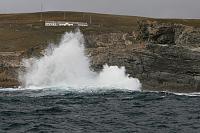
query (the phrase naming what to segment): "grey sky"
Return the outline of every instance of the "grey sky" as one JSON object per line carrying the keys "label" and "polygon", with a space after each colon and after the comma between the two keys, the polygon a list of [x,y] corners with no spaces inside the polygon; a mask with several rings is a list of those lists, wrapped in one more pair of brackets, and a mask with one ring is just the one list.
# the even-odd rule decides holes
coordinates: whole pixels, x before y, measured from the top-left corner
{"label": "grey sky", "polygon": [[[60,11],[64,10],[69,11],[76,11],[95,12],[99,13],[118,14],[136,16],[160,17],[165,18],[200,18],[200,0],[43,0],[44,6],[44,11],[53,11],[51,10]],[[40,5],[42,0],[0,0],[0,13],[24,12],[35,12],[40,11]]]}

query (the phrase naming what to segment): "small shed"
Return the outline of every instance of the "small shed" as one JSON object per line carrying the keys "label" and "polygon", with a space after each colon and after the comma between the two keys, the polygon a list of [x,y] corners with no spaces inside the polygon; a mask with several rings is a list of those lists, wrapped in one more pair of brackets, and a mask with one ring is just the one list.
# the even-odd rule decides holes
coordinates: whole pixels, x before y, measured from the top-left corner
{"label": "small shed", "polygon": [[85,22],[73,22],[59,21],[45,21],[45,26],[48,26],[46,27],[51,26],[77,26],[82,27],[86,27],[89,25]]}

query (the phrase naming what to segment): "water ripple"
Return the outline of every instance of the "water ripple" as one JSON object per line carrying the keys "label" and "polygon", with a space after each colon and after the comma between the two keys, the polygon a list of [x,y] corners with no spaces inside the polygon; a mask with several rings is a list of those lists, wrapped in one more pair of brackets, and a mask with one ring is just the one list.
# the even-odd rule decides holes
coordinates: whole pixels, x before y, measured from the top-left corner
{"label": "water ripple", "polygon": [[[4,133],[11,132],[65,132],[89,132],[93,133],[98,132],[137,132],[141,133],[146,132],[150,133],[163,132],[200,132],[200,106],[199,102],[200,98],[195,96],[175,95],[170,93],[138,92],[110,91],[98,93],[87,93],[65,92],[63,94],[52,92],[47,95],[38,96],[40,93],[44,94],[46,92],[43,90],[38,91],[17,91],[0,92],[0,132]],[[34,95],[37,95],[35,98]]]}

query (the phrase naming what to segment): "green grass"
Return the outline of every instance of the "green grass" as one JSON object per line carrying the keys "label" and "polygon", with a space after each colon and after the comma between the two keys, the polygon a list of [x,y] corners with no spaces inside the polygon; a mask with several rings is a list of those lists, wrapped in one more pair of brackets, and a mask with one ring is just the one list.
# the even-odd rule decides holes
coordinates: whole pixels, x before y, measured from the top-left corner
{"label": "green grass", "polygon": [[91,13],[75,12],[65,12],[65,20],[64,17],[64,12],[46,12],[42,14],[42,22],[40,19],[41,13],[35,13],[13,14],[0,14],[0,51],[21,51],[35,46],[40,45],[51,43],[55,43],[59,41],[59,39],[64,32],[73,30],[73,28],[63,27],[44,27],[44,20],[56,20],[75,21],[90,22],[90,17],[92,20],[92,25],[85,28],[81,28],[81,31],[87,34],[95,34],[111,32],[130,32],[134,31],[137,27],[137,20],[144,19],[155,20],[159,22],[170,23],[175,23],[187,25],[191,26],[200,27],[200,20],[192,20],[170,19],[160,19],[146,18],[133,16],[129,16],[111,15]]}

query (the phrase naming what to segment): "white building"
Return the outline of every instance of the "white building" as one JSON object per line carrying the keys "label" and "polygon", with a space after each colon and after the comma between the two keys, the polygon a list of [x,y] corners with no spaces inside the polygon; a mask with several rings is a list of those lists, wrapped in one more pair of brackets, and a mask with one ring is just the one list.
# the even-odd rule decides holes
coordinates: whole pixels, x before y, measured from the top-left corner
{"label": "white building", "polygon": [[88,26],[88,24],[84,22],[73,22],[59,21],[45,21],[45,26],[48,26],[46,27],[51,26],[73,26],[86,27]]}

